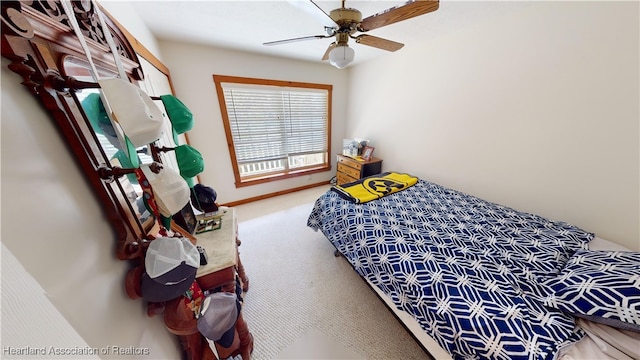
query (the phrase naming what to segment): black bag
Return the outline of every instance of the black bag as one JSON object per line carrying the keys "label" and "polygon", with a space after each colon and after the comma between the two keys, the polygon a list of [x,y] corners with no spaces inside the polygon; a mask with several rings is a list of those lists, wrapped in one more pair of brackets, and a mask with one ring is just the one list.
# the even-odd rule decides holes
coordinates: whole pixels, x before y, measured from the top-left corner
{"label": "black bag", "polygon": [[200,211],[207,213],[214,212],[218,210],[218,206],[215,202],[217,197],[217,193],[213,188],[200,184],[196,184],[193,188],[191,194],[191,202],[194,207]]}

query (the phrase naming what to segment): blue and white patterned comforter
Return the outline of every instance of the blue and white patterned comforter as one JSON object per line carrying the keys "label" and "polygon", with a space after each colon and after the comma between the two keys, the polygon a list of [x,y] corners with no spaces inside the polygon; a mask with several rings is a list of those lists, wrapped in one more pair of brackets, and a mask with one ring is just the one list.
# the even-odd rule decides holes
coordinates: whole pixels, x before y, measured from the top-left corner
{"label": "blue and white patterned comforter", "polygon": [[567,223],[554,221],[499,205],[420,179],[413,187],[365,204],[354,204],[342,199],[331,190],[317,200],[308,219],[308,226],[323,233],[348,260],[359,274],[365,277],[389,296],[398,308],[412,314],[426,332],[456,359],[551,359],[560,347],[579,340],[584,334],[574,328],[574,319],[542,304],[552,290],[543,283],[557,276],[574,252],[587,246],[593,235]]}

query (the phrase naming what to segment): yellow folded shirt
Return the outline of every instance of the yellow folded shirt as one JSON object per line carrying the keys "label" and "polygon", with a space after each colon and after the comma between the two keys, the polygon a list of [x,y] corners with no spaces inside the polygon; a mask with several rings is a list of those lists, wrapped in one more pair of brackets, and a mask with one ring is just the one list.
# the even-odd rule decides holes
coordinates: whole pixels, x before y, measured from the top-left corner
{"label": "yellow folded shirt", "polygon": [[365,203],[405,189],[416,184],[419,179],[406,174],[392,172],[388,172],[377,175],[361,179],[357,181],[339,186],[331,187],[335,191],[343,198],[356,203]]}

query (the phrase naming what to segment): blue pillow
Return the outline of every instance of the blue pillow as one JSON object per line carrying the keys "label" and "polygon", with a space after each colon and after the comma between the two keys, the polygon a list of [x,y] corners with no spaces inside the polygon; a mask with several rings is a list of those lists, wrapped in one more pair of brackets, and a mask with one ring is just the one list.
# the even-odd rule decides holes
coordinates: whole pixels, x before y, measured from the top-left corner
{"label": "blue pillow", "polygon": [[576,252],[563,269],[559,276],[549,283],[554,291],[547,301],[547,305],[572,315],[626,330],[640,332],[640,252],[622,251],[587,250],[581,249]]}

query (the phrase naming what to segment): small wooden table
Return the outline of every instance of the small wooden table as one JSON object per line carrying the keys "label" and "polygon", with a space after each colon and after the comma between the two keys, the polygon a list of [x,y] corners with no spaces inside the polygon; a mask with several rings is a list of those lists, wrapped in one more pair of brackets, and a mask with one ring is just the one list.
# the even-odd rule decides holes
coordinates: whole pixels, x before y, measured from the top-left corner
{"label": "small wooden table", "polygon": [[[243,291],[247,291],[249,282],[240,260],[238,249],[240,241],[237,237],[237,220],[234,208],[226,208],[226,212],[222,218],[222,225],[220,229],[198,234],[194,237],[190,235],[186,236],[196,245],[204,248],[209,261],[206,265],[200,266],[196,274],[196,280],[202,291],[222,291],[236,293],[237,278],[239,277]],[[164,313],[164,323],[168,330],[179,337],[188,360],[215,360],[216,358],[206,338],[202,336],[198,329],[194,313],[185,306],[183,296],[163,303],[148,303],[147,312],[150,317]],[[235,326],[237,337],[229,348],[224,348],[216,343],[216,349],[221,359],[241,354],[243,359],[250,360],[253,347],[253,337],[240,311]],[[132,299],[141,298],[140,281],[143,271],[143,265],[139,265],[128,272],[127,277],[127,292]]]}
{"label": "small wooden table", "polygon": [[206,290],[218,287],[220,280],[216,276],[219,272],[236,266],[242,285],[243,291],[247,291],[249,282],[239,257],[238,247],[240,243],[237,236],[237,219],[234,208],[220,208],[225,212],[222,218],[222,224],[220,229],[206,232],[195,235],[197,239],[196,244],[204,249],[208,258],[208,264],[199,267],[196,276],[198,282],[202,289]]}
{"label": "small wooden table", "polygon": [[[223,291],[236,293],[236,272],[240,280],[243,291],[247,291],[249,282],[239,257],[238,247],[240,243],[237,236],[237,219],[234,208],[223,208],[219,211],[226,211],[222,218],[222,224],[220,229],[207,232],[196,235],[196,245],[202,247],[207,255],[208,259],[207,265],[200,266],[196,274],[196,280],[203,291]],[[240,340],[239,351],[243,359],[250,359],[253,348],[253,338],[240,311],[235,327]],[[222,359],[237,353],[233,345],[227,350],[216,344],[216,348]]]}

